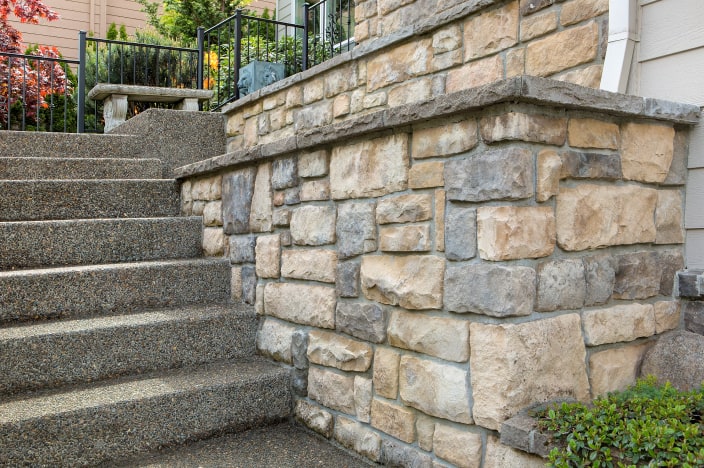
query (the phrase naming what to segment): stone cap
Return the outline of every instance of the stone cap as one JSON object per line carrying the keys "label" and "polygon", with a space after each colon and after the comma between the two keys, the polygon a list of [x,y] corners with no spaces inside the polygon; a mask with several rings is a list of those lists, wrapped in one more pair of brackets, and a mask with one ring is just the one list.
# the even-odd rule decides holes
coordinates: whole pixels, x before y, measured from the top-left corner
{"label": "stone cap", "polygon": [[127,95],[128,101],[143,101],[169,103],[177,102],[184,99],[197,99],[200,101],[205,101],[211,99],[214,91],[197,89],[160,87],[133,85],[100,83],[96,85],[88,92],[87,97],[93,100],[103,100],[109,96],[115,94]]}
{"label": "stone cap", "polygon": [[184,178],[283,154],[298,151],[391,129],[436,119],[440,119],[463,113],[482,110],[488,106],[505,103],[525,103],[560,108],[599,112],[608,115],[652,119],[687,125],[696,125],[700,118],[700,110],[698,106],[650,98],[645,98],[604,91],[550,79],[524,75],[520,77],[497,81],[490,84],[453,93],[437,96],[424,101],[386,109],[300,132],[295,136],[229,153],[175,169],[175,178]]}

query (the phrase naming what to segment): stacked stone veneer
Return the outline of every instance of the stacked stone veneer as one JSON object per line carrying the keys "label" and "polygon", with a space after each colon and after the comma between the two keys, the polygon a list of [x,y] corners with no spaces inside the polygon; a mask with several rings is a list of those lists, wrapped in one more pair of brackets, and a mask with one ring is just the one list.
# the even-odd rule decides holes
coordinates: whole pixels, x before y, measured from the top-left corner
{"label": "stacked stone veneer", "polygon": [[316,135],[259,146],[180,169],[185,213],[204,213],[206,252],[230,256],[234,297],[254,304],[262,318],[257,345],[260,352],[293,368],[297,415],[307,426],[376,461],[417,466],[524,466],[537,461],[497,443],[501,423],[528,405],[564,396],[584,400],[633,382],[642,354],[657,334],[680,326],[680,306],[671,298],[675,272],[683,267],[682,203],[686,153],[686,124],[696,122],[698,109],[598,92],[551,81],[525,77],[363,117],[348,125],[322,127]]}
{"label": "stacked stone veneer", "polygon": [[356,23],[355,38],[360,45],[351,51],[302,73],[276,83],[226,107],[230,151],[281,140],[327,125],[352,119],[359,115],[430,98],[522,75],[543,76],[598,88],[605,54],[608,34],[608,0],[523,0],[519,1],[471,0],[460,2],[441,0],[366,0],[355,4]]}

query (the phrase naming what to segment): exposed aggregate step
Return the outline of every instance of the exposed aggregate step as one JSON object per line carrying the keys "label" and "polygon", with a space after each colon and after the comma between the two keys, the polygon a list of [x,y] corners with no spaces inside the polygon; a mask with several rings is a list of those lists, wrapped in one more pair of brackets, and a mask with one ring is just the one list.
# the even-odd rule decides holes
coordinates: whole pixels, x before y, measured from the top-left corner
{"label": "exposed aggregate step", "polygon": [[162,175],[162,162],[157,159],[140,159],[132,158],[128,159],[106,158],[66,158],[8,157],[0,157],[0,180],[66,180],[89,179],[159,179]]}
{"label": "exposed aggregate step", "polygon": [[10,131],[3,131],[0,135],[0,153],[5,157],[35,157],[108,158],[132,158],[139,157],[142,153],[139,137],[131,135],[116,135],[34,132]]}

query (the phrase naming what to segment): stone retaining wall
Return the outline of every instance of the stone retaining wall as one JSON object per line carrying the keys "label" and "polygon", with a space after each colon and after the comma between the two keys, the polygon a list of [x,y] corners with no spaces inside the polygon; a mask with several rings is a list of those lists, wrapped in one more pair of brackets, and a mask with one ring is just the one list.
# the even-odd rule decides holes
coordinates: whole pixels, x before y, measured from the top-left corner
{"label": "stone retaining wall", "polygon": [[408,466],[542,466],[542,461],[497,443],[501,423],[529,405],[564,396],[584,400],[633,382],[642,355],[657,334],[681,326],[679,304],[671,298],[675,272],[683,267],[682,197],[686,171],[687,126],[698,121],[698,108],[601,92],[549,80],[523,77],[436,98],[431,102],[383,110],[301,136],[238,151],[179,169],[184,214],[204,214],[206,252],[231,258],[233,299],[254,304],[262,319],[257,341],[259,352],[292,368],[297,417],[312,429],[378,462]]}

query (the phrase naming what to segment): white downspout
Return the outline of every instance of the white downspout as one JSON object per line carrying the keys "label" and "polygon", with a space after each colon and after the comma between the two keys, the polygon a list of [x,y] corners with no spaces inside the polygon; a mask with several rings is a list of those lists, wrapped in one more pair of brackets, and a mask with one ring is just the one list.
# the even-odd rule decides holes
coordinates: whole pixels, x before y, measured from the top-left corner
{"label": "white downspout", "polygon": [[625,93],[627,89],[628,79],[635,48],[635,44],[638,40],[637,21],[638,0],[609,0],[609,21],[608,44],[602,75],[600,88],[608,91]]}

